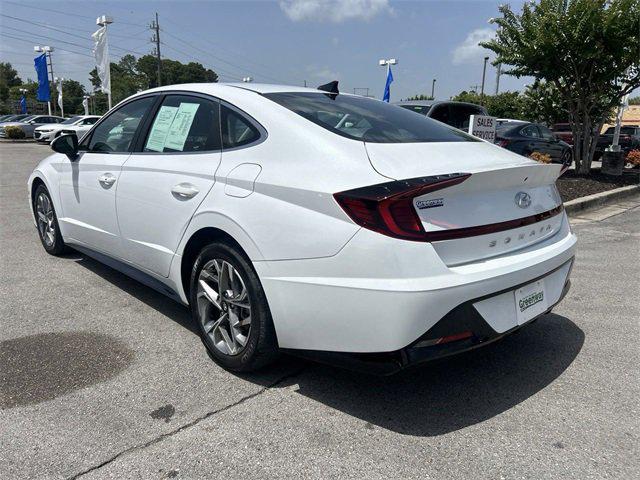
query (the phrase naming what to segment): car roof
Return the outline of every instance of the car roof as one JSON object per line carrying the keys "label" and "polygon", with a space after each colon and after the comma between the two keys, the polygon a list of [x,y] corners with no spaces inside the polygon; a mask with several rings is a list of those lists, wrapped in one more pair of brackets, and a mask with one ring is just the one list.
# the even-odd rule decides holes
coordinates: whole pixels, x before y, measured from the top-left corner
{"label": "car roof", "polygon": [[178,90],[189,91],[218,95],[222,95],[226,92],[232,92],[236,93],[240,90],[259,94],[288,92],[313,93],[321,93],[326,94],[327,92],[313,88],[286,85],[251,83],[202,83],[180,84],[165,86],[152,89],[141,93]]}

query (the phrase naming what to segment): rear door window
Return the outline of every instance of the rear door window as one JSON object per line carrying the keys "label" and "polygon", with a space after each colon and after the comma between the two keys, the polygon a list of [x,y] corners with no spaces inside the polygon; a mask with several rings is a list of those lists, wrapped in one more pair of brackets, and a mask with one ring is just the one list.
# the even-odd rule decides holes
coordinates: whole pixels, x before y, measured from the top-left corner
{"label": "rear door window", "polygon": [[524,136],[532,138],[540,138],[540,134],[537,127],[534,125],[528,125],[521,130],[521,134]]}

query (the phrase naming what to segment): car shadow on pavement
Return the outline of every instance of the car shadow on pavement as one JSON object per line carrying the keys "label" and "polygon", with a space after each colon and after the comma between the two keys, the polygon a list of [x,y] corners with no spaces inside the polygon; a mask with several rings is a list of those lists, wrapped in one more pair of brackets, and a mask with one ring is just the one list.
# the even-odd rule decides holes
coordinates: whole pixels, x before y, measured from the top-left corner
{"label": "car shadow on pavement", "polygon": [[96,260],[81,253],[75,251],[65,256],[73,260],[79,265],[89,270],[123,291],[149,306],[193,333],[199,335],[197,327],[193,322],[188,308],[147,286],[106,265],[101,263]]}
{"label": "car shadow on pavement", "polygon": [[317,364],[309,364],[304,373],[292,379],[290,384],[297,385],[297,393],[367,422],[366,428],[379,427],[403,434],[417,436],[437,436],[461,429],[487,420],[519,404],[549,385],[567,369],[581,350],[586,335],[570,320],[562,316],[550,314],[497,343],[463,354],[412,368],[390,377],[374,377]]}
{"label": "car shadow on pavement", "polygon": [[[514,407],[548,386],[568,368],[581,350],[585,337],[583,331],[566,317],[550,314],[498,342],[476,350],[438,361],[420,365],[388,377],[369,375],[285,356],[265,371],[252,374],[236,374],[240,378],[265,387],[274,386],[274,377],[282,376],[284,380],[276,382],[276,388],[292,388],[296,393],[366,422],[366,428],[382,428],[403,434],[417,436],[437,436],[480,423]],[[195,334],[199,335],[187,308],[111,268],[81,254],[73,253],[68,257]]]}

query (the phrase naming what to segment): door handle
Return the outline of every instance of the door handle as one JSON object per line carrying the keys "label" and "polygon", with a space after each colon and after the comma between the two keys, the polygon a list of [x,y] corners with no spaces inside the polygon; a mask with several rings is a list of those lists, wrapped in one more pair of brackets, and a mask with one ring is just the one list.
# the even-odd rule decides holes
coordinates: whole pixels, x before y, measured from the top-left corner
{"label": "door handle", "polygon": [[180,200],[184,200],[192,198],[196,196],[200,191],[193,185],[189,183],[181,183],[174,186],[171,191],[174,196],[175,197]]}
{"label": "door handle", "polygon": [[98,178],[99,183],[105,188],[109,188],[116,182],[116,178],[113,174],[109,173],[101,174]]}

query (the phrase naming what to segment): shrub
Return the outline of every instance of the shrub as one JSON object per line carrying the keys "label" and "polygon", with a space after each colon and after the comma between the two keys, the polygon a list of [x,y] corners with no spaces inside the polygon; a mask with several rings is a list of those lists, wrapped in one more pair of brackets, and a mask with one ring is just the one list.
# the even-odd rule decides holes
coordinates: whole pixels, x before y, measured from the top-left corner
{"label": "shrub", "polygon": [[551,163],[551,157],[550,155],[539,152],[532,152],[530,156],[528,157],[540,163],[547,164]]}
{"label": "shrub", "polygon": [[640,167],[640,150],[638,149],[634,149],[629,152],[626,157],[626,162],[630,164],[635,167]]}
{"label": "shrub", "polygon": [[5,131],[7,138],[14,139],[21,139],[25,138],[25,133],[20,126],[5,126]]}

